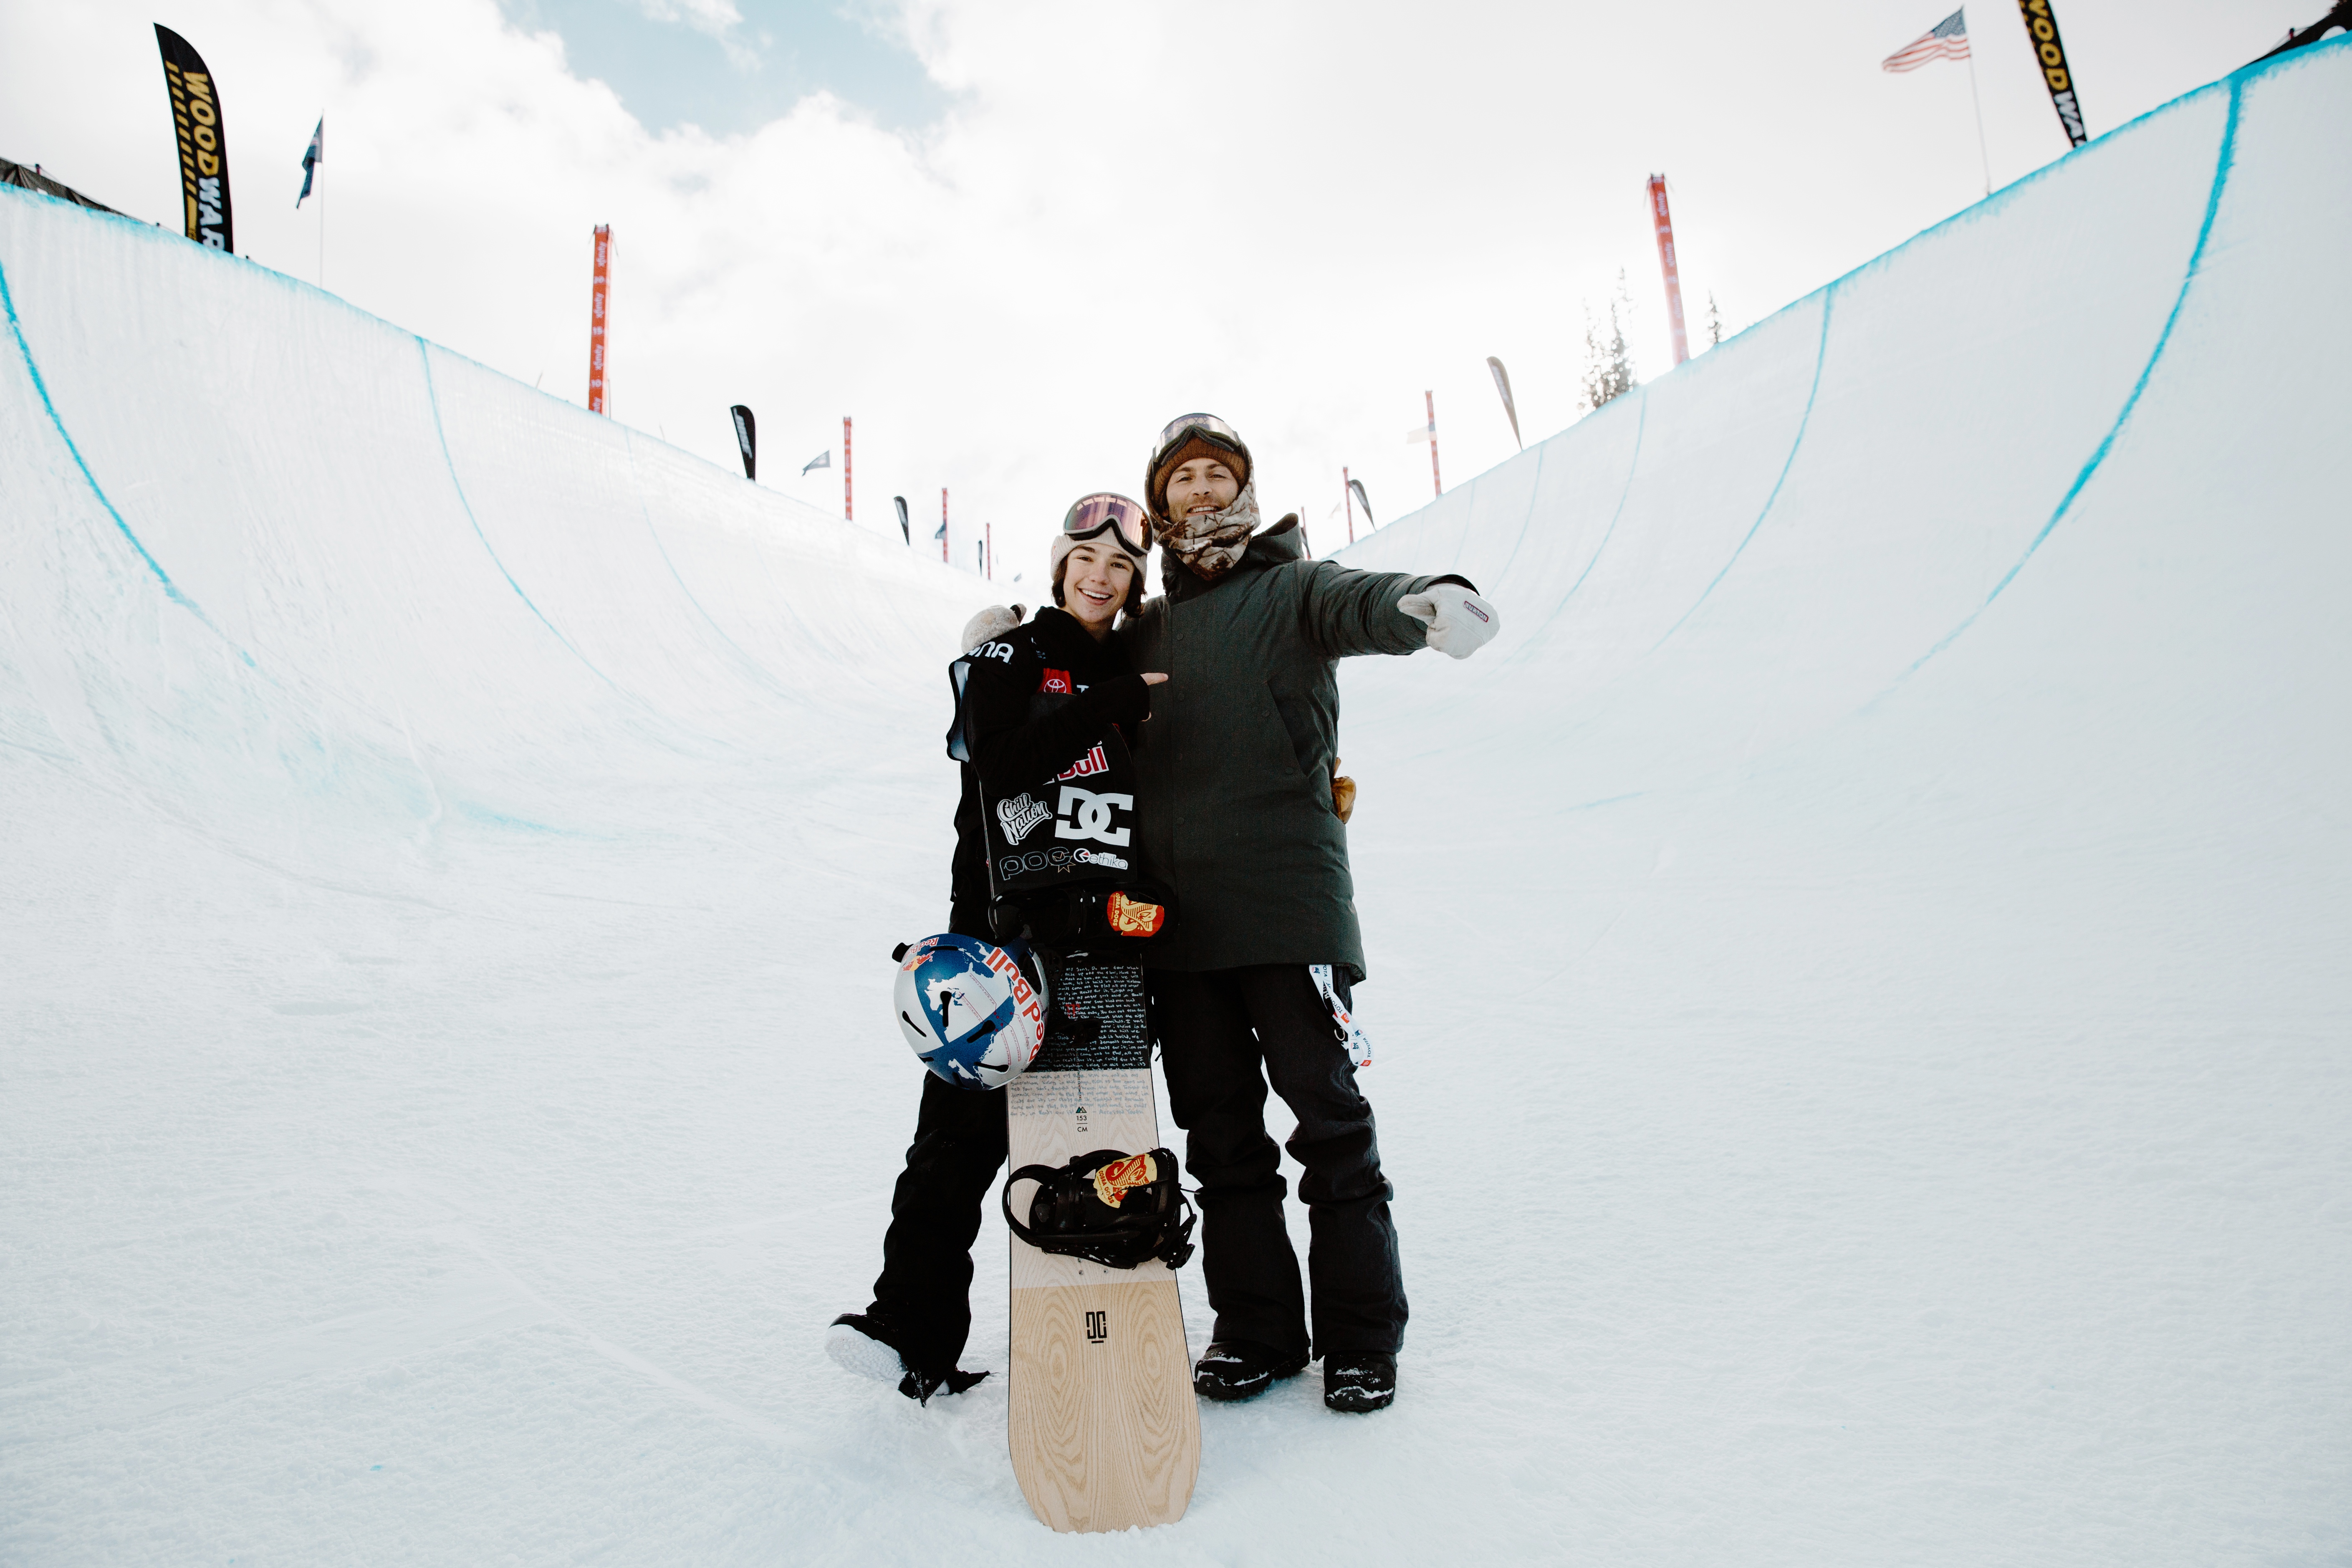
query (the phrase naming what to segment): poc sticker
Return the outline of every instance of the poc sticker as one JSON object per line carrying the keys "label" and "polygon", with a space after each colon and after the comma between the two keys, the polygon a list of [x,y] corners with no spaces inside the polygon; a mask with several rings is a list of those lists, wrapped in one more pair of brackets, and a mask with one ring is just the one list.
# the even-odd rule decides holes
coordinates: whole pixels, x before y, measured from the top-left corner
{"label": "poc sticker", "polygon": [[1119,793],[1097,794],[1066,784],[1061,788],[1055,823],[1055,837],[1066,839],[1092,839],[1115,847],[1127,847],[1131,839],[1129,827],[1114,826],[1114,812],[1133,812],[1132,794]]}

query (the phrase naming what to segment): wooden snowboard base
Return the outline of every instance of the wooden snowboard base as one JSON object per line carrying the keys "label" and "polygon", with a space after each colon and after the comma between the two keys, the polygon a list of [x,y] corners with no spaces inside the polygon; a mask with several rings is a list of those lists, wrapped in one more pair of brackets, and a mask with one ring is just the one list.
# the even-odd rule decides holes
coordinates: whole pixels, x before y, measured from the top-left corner
{"label": "wooden snowboard base", "polygon": [[1010,1442],[1025,1497],[1039,1519],[1058,1531],[1100,1531],[1172,1522],[1185,1513],[1198,1468],[1199,1430],[1183,1326],[1170,1281],[1020,1289],[1013,1292]]}
{"label": "wooden snowboard base", "polygon": [[[1129,1271],[1040,1251],[1012,1237],[1008,1444],[1022,1490],[1038,1518],[1057,1531],[1101,1531],[1173,1522],[1184,1514],[1198,1474],[1199,1419],[1175,1276],[1159,1260]],[[1074,956],[1053,984],[1046,1042],[1034,1065],[1007,1087],[1011,1165],[1058,1164],[1095,1149],[1142,1153],[1160,1144],[1139,969],[1131,964],[1089,964]],[[1024,1182],[1013,1194],[1017,1210],[1034,1189]],[[1071,1025],[1092,1019],[1095,1029],[1073,1031]]]}

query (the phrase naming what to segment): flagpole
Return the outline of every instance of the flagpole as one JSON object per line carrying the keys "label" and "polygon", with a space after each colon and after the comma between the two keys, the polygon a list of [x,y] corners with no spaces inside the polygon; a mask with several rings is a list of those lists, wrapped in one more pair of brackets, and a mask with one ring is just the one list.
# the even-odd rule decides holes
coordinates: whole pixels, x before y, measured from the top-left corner
{"label": "flagpole", "polygon": [[[1968,58],[1970,75],[1972,104],[1975,110],[1977,128],[1979,132],[1980,156],[1983,170],[1985,195],[1989,197],[1991,193],[1989,161],[1973,58],[1972,39]],[[1962,10],[1963,23],[1965,27],[1965,6]]]}

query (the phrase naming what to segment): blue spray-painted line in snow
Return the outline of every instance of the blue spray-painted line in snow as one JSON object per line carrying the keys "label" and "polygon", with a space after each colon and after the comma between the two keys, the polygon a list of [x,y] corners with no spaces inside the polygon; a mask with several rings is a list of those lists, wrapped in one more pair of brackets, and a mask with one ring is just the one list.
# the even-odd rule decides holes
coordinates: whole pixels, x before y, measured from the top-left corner
{"label": "blue spray-painted line in snow", "polygon": [[[1549,442],[1539,442],[1537,451],[1537,465],[1530,487],[1530,503],[1511,552],[1496,575],[1498,581],[1508,581],[1511,570],[1532,526],[1535,509],[1534,498],[1541,494],[1541,477]],[[1454,563],[1458,568],[1470,536],[1469,520],[1465,518],[1462,544],[1456,548]],[[1469,488],[1472,493],[1465,504],[1472,504],[1475,516],[1475,496],[1476,488],[1486,476],[1471,480]]]}
{"label": "blue spray-painted line in snow", "polygon": [[136,535],[100,484],[62,421],[30,349],[13,301],[5,268],[0,266],[0,304],[29,377],[58,437],[96,499],[170,598],[194,616],[208,629],[228,645],[249,668],[258,668],[251,654],[232,640],[174,583]]}
{"label": "blue spray-painted line in snow", "polygon": [[521,601],[566,650],[616,692],[621,689],[606,675],[575,648],[523,590],[492,546],[473,512],[448,444],[430,363],[431,346],[420,335],[415,339],[419,346],[429,405],[453,489],[468,521],[486,552]]}
{"label": "blue spray-painted line in snow", "polygon": [[2201,266],[2232,166],[2242,101],[2243,78],[2233,76],[2230,80],[2224,127],[2202,221],[2177,296],[2150,355],[2112,425],[2042,527],[1979,605],[1897,678],[1898,685],[1963,635],[2005,591],[2070,511],[2095,473],[2099,470],[2137,407],[2168,347]]}
{"label": "blue spray-painted line in snow", "polygon": [[[1538,632],[1549,628],[1562,616],[1604,553],[1626,506],[1635,479],[1646,426],[1648,388],[1635,389],[1637,429],[1620,496],[1599,542],[1573,583],[1537,628]],[[1554,437],[1539,444],[1538,453],[1545,452],[1559,437]],[[1532,638],[1520,643],[1521,650],[1532,647]],[[1535,504],[1531,500],[1529,522],[1531,526]]]}
{"label": "blue spray-painted line in snow", "polygon": [[1553,613],[1555,619],[1580,590],[1597,564],[1612,538],[1630,496],[1637,470],[1646,427],[1648,392],[1645,387],[1639,394],[1636,437],[1629,461],[1625,481],[1618,502],[1594,552]]}
{"label": "blue spray-painted line in snow", "polygon": [[1782,468],[1757,519],[1730,556],[1687,611],[1668,628],[1651,650],[1654,652],[1696,614],[1736,563],[1768,519],[1801,447],[1822,382],[1837,283],[1832,283],[1822,291],[1822,310],[1815,369],[1800,425]]}
{"label": "blue spray-painted line in snow", "polygon": [[625,455],[630,469],[632,488],[639,501],[641,517],[665,564],[685,597],[709,627],[742,662],[761,683],[780,695],[790,696],[789,689],[733,638],[712,616],[677,570],[652,519],[635,459],[633,437],[625,426],[623,429]]}

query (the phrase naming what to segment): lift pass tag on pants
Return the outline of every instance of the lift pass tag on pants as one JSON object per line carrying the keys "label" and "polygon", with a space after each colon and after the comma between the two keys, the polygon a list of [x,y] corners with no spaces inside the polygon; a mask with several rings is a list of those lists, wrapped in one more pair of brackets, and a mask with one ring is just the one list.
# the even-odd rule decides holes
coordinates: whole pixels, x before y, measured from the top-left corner
{"label": "lift pass tag on pants", "polygon": [[1332,1016],[1335,1036],[1357,1068],[1368,1068],[1371,1063],[1371,1049],[1368,1037],[1354,1018],[1351,1010],[1341,998],[1335,984],[1331,964],[1308,965],[1311,978]]}

